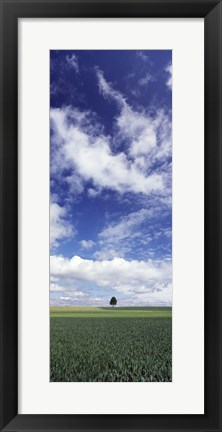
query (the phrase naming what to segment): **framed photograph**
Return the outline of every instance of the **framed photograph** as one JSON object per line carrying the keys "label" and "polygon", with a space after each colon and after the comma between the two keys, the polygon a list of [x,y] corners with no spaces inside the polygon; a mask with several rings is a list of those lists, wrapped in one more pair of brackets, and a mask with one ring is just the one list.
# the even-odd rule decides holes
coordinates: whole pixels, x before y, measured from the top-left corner
{"label": "framed photograph", "polygon": [[1,5],[1,234],[1,403],[0,419],[2,431],[154,430],[221,431],[221,276],[220,272],[221,242],[221,1],[126,1],[122,2],[34,1],[25,2],[2,0]]}

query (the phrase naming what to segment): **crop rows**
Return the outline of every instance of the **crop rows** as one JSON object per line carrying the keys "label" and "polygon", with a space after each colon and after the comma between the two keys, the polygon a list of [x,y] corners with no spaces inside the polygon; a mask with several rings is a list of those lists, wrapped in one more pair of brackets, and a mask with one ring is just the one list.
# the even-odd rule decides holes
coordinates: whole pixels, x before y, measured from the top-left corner
{"label": "crop rows", "polygon": [[50,372],[51,381],[58,382],[72,382],[77,381],[92,382],[155,381],[172,381],[172,322],[170,318],[155,318],[151,319],[141,318],[102,318],[98,319],[92,318],[59,318],[53,317],[51,321],[51,341],[50,348],[51,352],[50,359],[51,363]]}

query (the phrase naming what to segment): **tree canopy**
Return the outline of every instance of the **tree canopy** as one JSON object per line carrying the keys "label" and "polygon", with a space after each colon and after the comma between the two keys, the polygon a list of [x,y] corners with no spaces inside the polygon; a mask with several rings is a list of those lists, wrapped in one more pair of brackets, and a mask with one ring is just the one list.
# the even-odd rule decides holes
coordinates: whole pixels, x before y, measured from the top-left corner
{"label": "tree canopy", "polygon": [[110,301],[110,305],[114,307],[117,303],[117,301],[116,297],[112,297]]}

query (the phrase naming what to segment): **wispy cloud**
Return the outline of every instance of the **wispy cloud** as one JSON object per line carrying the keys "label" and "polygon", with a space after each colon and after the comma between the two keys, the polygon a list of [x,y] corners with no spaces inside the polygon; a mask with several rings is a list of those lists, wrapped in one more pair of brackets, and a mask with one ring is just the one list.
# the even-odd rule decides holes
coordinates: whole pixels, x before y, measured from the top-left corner
{"label": "wispy cloud", "polygon": [[62,292],[66,290],[66,288],[56,283],[52,282],[50,282],[50,291],[53,292]]}
{"label": "wispy cloud", "polygon": [[170,63],[166,66],[165,71],[167,72],[168,76],[166,83],[167,87],[170,89],[172,89],[172,63]]}
{"label": "wispy cloud", "polygon": [[95,244],[94,241],[90,240],[81,240],[80,242],[81,246],[85,249],[91,249],[94,245]]}
{"label": "wispy cloud", "polygon": [[150,82],[155,80],[151,74],[147,73],[146,74],[146,75],[138,80],[138,84],[140,87],[144,87],[145,86]]}
{"label": "wispy cloud", "polygon": [[79,73],[79,65],[77,56],[74,54],[70,54],[72,55],[67,55],[66,58],[67,64],[74,69],[76,73]]}
{"label": "wispy cloud", "polygon": [[[154,117],[143,111],[136,111],[128,105],[124,96],[118,91],[114,90],[111,84],[106,81],[101,71],[97,69],[98,87],[103,96],[115,100],[121,111],[115,121],[118,135],[111,137],[104,134],[102,126],[95,119],[93,113],[80,111],[69,107],[51,110],[51,122],[53,133],[52,140],[52,153],[51,157],[52,165],[52,173],[56,171],[61,173],[68,169],[70,174],[65,176],[65,180],[70,186],[70,191],[82,193],[83,183],[91,180],[95,188],[90,188],[89,193],[91,197],[96,196],[103,188],[110,188],[121,193],[132,191],[131,192],[148,194],[155,191],[160,192],[165,188],[167,169],[166,165],[162,172],[159,164],[159,171],[152,172],[152,165],[165,159],[171,154],[171,119],[163,110],[159,110]],[[113,143],[119,140],[123,141],[128,140],[128,147],[127,152],[112,153]]]}
{"label": "wispy cloud", "polygon": [[60,240],[67,238],[73,237],[75,235],[75,231],[71,224],[68,222],[67,217],[67,212],[66,208],[61,206],[55,202],[50,203],[50,244],[52,249],[57,247]]}
{"label": "wispy cloud", "polygon": [[[76,110],[73,112],[71,108],[65,108],[61,109],[51,109],[51,124],[53,132],[53,139],[56,143],[57,150],[55,160],[52,153],[53,169],[59,170],[68,168],[77,174],[84,182],[92,180],[97,190],[107,188],[123,193],[127,191],[146,194],[155,191],[160,191],[164,189],[163,180],[161,174],[153,173],[147,174],[139,168],[137,161],[128,158],[126,154],[122,152],[115,154],[112,151],[112,146],[110,141],[110,137],[98,132],[97,128],[82,124],[78,120],[78,116],[81,117],[81,113],[76,117]],[[62,146],[58,145],[62,142]]]}
{"label": "wispy cloud", "polygon": [[145,53],[147,52],[142,51],[138,51],[136,54],[137,58],[139,59],[146,64],[148,64],[152,65],[153,63],[150,58],[149,54]]}
{"label": "wispy cloud", "polygon": [[[139,211],[132,212],[125,216],[120,217],[118,221],[113,221],[109,224],[99,233],[98,238],[97,250],[94,255],[94,257],[101,260],[107,259],[111,259],[117,256],[124,257],[135,248],[135,242],[137,242],[137,246],[141,238],[145,238],[141,231],[141,225],[146,219],[147,221],[152,210],[144,209],[137,210]],[[146,234],[146,238],[147,244],[151,238]]]}
{"label": "wispy cloud", "polygon": [[[165,55],[157,65],[153,65],[149,57],[155,60],[156,56],[144,51],[126,54],[126,59],[134,60],[131,70],[121,64],[111,68],[106,68],[103,56],[96,52],[92,55],[64,51],[63,54],[55,53],[52,71],[52,97],[50,142],[51,182],[51,225],[50,229],[51,245],[50,285],[52,305],[107,305],[112,294],[118,296],[118,305],[170,305],[172,297],[171,232],[172,171],[171,118],[171,99],[167,88],[172,87],[172,65],[164,59],[171,57]],[[75,96],[86,92],[83,100]],[[137,97],[132,96],[133,91],[137,92]],[[80,65],[83,72],[80,80]],[[72,226],[74,214],[76,223]],[[92,87],[88,93],[89,82]],[[159,80],[161,85],[157,86]]]}
{"label": "wispy cloud", "polygon": [[[152,168],[152,166],[157,160],[166,162],[167,158],[171,155],[171,113],[167,113],[162,109],[157,110],[156,114],[151,116],[144,110],[137,111],[130,106],[120,92],[118,92],[112,88],[111,84],[106,82],[104,76],[102,76],[103,84],[103,95],[113,99],[119,104],[120,109],[120,113],[116,118],[116,125],[119,131],[119,136],[124,140],[128,139],[128,151],[130,156],[134,158],[134,165],[142,172],[147,171],[147,168]],[[99,74],[99,88],[101,78]],[[171,170],[170,166],[169,173]]]}
{"label": "wispy cloud", "polygon": [[[96,252],[94,252],[94,258],[101,260],[111,259],[117,256],[125,258],[132,256],[133,252],[136,256],[142,258],[146,257],[147,258],[152,256],[152,242],[156,239],[171,238],[171,228],[163,228],[157,224],[157,219],[161,214],[162,220],[170,216],[170,210],[168,204],[153,200],[149,208],[143,208],[120,217],[106,224],[104,228],[99,232]],[[156,247],[156,253],[158,253],[158,247]]]}
{"label": "wispy cloud", "polygon": [[121,93],[116,90],[114,90],[111,83],[108,83],[104,77],[103,71],[102,71],[98,68],[96,68],[96,70],[98,81],[99,90],[102,95],[106,98],[110,98],[113,99],[119,104],[120,108],[124,109],[127,105],[126,99],[124,97]]}

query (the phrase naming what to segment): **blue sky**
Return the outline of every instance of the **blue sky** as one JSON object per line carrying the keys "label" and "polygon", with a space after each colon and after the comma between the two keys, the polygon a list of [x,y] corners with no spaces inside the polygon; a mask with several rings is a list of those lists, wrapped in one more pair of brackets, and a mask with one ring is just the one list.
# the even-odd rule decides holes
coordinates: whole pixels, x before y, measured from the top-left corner
{"label": "blue sky", "polygon": [[52,50],[50,54],[50,177],[51,184],[50,205],[50,279],[51,305],[90,305],[107,306],[112,295],[116,296],[119,306],[138,305],[172,305],[172,145],[171,141],[172,111],[172,52],[168,50],[160,51],[58,51]]}

